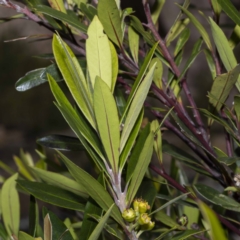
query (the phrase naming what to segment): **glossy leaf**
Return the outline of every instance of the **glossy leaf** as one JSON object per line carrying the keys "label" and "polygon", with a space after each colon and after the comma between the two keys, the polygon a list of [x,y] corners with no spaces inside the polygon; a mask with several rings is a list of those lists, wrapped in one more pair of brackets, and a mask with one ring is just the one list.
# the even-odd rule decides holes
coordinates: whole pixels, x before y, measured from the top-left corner
{"label": "glossy leaf", "polygon": [[190,21],[190,19],[188,18],[184,18],[186,19],[179,20],[173,25],[172,26],[166,38],[166,45],[169,46],[173,40],[179,36],[179,34],[181,34],[186,28]]}
{"label": "glossy leaf", "polygon": [[190,30],[187,28],[185,28],[180,35],[175,48],[174,52],[174,56],[176,57],[180,51],[181,51],[188,40],[190,36]]}
{"label": "glossy leaf", "polygon": [[48,184],[58,187],[65,190],[73,193],[81,197],[85,198],[89,197],[88,196],[87,190],[82,186],[84,185],[80,184],[73,180],[67,177],[62,174],[43,170],[38,168],[32,168],[32,171],[42,180]]}
{"label": "glossy leaf", "polygon": [[236,24],[240,25],[240,16],[238,11],[234,6],[230,0],[218,0],[218,2],[222,8],[222,9]]}
{"label": "glossy leaf", "polygon": [[216,75],[217,75],[216,72],[215,62],[214,62],[211,52],[207,49],[205,49],[204,52],[208,65],[210,71],[212,76],[212,79],[215,79]]}
{"label": "glossy leaf", "polygon": [[39,222],[38,205],[35,198],[31,195],[30,196],[29,214],[29,234],[34,237],[36,237],[37,229]]}
{"label": "glossy leaf", "polygon": [[88,90],[86,80],[80,65],[79,64],[77,59],[74,54],[71,50],[62,40],[60,36],[54,35],[52,43],[53,52],[58,66],[70,91],[78,106],[91,125],[95,128],[95,123],[93,111],[91,94]]}
{"label": "glossy leaf", "polygon": [[150,133],[146,139],[145,143],[143,147],[139,156],[139,159],[137,159],[137,164],[135,170],[133,171],[131,179],[127,193],[127,197],[128,203],[131,203],[133,200],[139,188],[145,174],[148,168],[148,166],[151,160],[153,149],[153,140],[154,136],[152,132],[150,132]]}
{"label": "glossy leaf", "polygon": [[201,35],[208,48],[208,49],[212,51],[213,50],[209,35],[208,34],[204,27],[202,25],[192,13],[191,13],[186,9],[177,4],[181,9],[189,18],[194,25],[197,29]]}
{"label": "glossy leaf", "polygon": [[[205,220],[206,220],[209,225],[210,229],[209,228],[209,233],[212,240],[220,239],[223,240],[227,240],[225,233],[225,232],[218,219],[216,215],[211,208],[209,208],[206,204],[199,200],[198,199],[198,204],[201,211]],[[206,230],[208,230],[207,228]]]}
{"label": "glossy leaf", "polygon": [[88,32],[87,31],[87,27],[82,23],[81,23],[77,17],[73,17],[73,15],[68,15],[64,13],[49,7],[44,5],[39,5],[35,7],[36,10],[47,15],[57,19],[59,20],[67,23],[84,33]]}
{"label": "glossy leaf", "polygon": [[200,184],[195,184],[194,187],[195,191],[203,197],[212,203],[222,207],[226,209],[231,210],[236,212],[240,212],[240,204],[230,197],[227,196],[219,192],[215,189],[206,185]]}
{"label": "glossy leaf", "polygon": [[111,51],[109,43],[107,36],[103,31],[103,27],[97,16],[95,16],[88,28],[88,38],[86,41],[86,51],[87,61],[89,73],[91,80],[92,86],[94,89],[96,75],[97,76],[98,76],[103,80],[104,80],[109,87],[110,89],[112,86],[112,64]]}
{"label": "glossy leaf", "polygon": [[[62,154],[59,152],[61,158],[67,167],[72,176],[76,179],[76,181],[84,186],[88,191],[89,196],[91,196],[104,211],[107,211],[114,202],[113,201],[113,200],[109,194],[99,182],[86,172],[72,162]],[[123,225],[123,221],[119,209],[115,206],[114,205],[111,216],[121,225]]]}
{"label": "glossy leaf", "polygon": [[20,224],[20,206],[18,193],[16,189],[16,181],[18,177],[18,173],[16,173],[5,181],[2,187],[1,194],[1,205],[2,217],[4,225],[8,234],[8,236],[12,236],[12,234],[18,235],[19,228]]}
{"label": "glossy leaf", "polygon": [[27,233],[20,231],[18,235],[18,240],[34,240],[34,238],[30,235],[27,234]]}
{"label": "glossy leaf", "polygon": [[116,1],[110,0],[99,0],[97,8],[99,20],[100,20],[107,35],[116,45],[121,46],[123,38],[123,33],[121,27],[121,23],[120,14]]}
{"label": "glossy leaf", "polygon": [[31,182],[20,180],[17,181],[20,187],[28,193],[41,200],[48,203],[61,207],[78,211],[83,212],[84,210],[84,205],[80,203],[79,204],[79,199],[76,195],[69,192],[60,188],[44,183],[35,182]]}
{"label": "glossy leaf", "polygon": [[108,219],[114,206],[114,204],[113,204],[101,219],[100,221],[92,233],[89,238],[89,240],[98,240],[99,237],[104,227],[104,226]]}
{"label": "glossy leaf", "polygon": [[41,145],[42,146],[52,149],[54,149],[64,151],[79,151],[84,150],[84,149],[78,138],[68,136],[60,135],[48,135],[50,136],[43,137],[39,139],[37,139],[37,143]]}
{"label": "glossy leaf", "polygon": [[111,167],[115,173],[117,173],[119,158],[120,133],[119,128],[119,121],[117,107],[113,96],[110,89],[106,83],[100,78],[96,76],[96,80],[94,88],[94,108],[98,129],[101,139],[103,145],[105,150]]}
{"label": "glossy leaf", "polygon": [[91,150],[86,142],[87,141],[95,150],[102,159],[104,159],[104,158],[99,148],[100,144],[97,137],[84,118],[80,118],[78,113],[76,111],[71,105],[55,81],[49,75],[49,81],[51,89],[57,101],[57,106],[67,122],[72,129],[78,137],[81,142],[90,155],[94,157],[92,154]]}
{"label": "glossy leaf", "polygon": [[210,93],[209,97],[209,101],[216,110],[219,111],[225,102],[228,97],[238,78],[240,73],[240,65],[237,65],[235,68],[227,73],[217,76],[213,83]]}
{"label": "glossy leaf", "polygon": [[133,95],[133,99],[130,106],[129,110],[127,114],[126,119],[122,133],[121,137],[120,146],[120,152],[122,151],[125,145],[134,126],[148,94],[148,92],[152,83],[153,77],[154,72],[156,64],[154,64],[149,71],[140,85],[137,89],[135,94]]}
{"label": "glossy leaf", "polygon": [[136,64],[137,62],[138,64],[138,59],[139,43],[139,36],[134,29],[130,26],[128,28],[128,38],[130,51],[133,58]]}

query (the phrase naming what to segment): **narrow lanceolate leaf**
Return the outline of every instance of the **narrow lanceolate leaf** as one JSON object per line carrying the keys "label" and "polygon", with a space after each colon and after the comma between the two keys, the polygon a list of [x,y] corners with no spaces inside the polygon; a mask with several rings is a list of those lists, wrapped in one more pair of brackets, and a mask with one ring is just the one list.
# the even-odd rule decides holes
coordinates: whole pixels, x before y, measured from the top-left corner
{"label": "narrow lanceolate leaf", "polygon": [[111,52],[108,39],[106,34],[103,33],[103,27],[97,16],[95,16],[88,28],[88,38],[86,42],[86,49],[87,61],[89,73],[91,79],[92,87],[94,87],[96,75],[102,78],[111,89],[112,85],[112,67]]}
{"label": "narrow lanceolate leaf", "polygon": [[90,236],[88,240],[98,240],[99,237],[101,233],[104,228],[105,224],[107,221],[111,213],[112,209],[114,206],[114,204],[113,204],[106,213],[101,219],[96,227]]}
{"label": "narrow lanceolate leaf", "polygon": [[58,66],[71,93],[77,104],[84,115],[93,127],[95,128],[95,124],[92,105],[92,99],[87,87],[86,79],[76,57],[69,47],[63,42],[60,36],[54,35],[52,44],[54,56]]}
{"label": "narrow lanceolate leaf", "polygon": [[37,232],[37,230],[39,223],[39,214],[38,205],[34,196],[30,195],[29,213],[29,233],[30,235],[35,237]]}
{"label": "narrow lanceolate leaf", "polygon": [[174,52],[174,57],[176,57],[180,51],[181,51],[188,40],[190,36],[190,30],[187,28],[185,28],[179,37],[179,38],[176,45]]}
{"label": "narrow lanceolate leaf", "polygon": [[154,136],[152,132],[149,134],[142,149],[139,149],[141,152],[139,156],[139,159],[136,159],[137,163],[136,167],[132,175],[131,181],[128,189],[127,196],[128,203],[131,203],[133,200],[144,177],[146,171],[151,160],[153,149],[153,140]]}
{"label": "narrow lanceolate leaf", "polygon": [[212,5],[214,12],[217,16],[220,16],[221,11],[222,9],[221,10],[221,5],[219,4],[219,0],[211,0]]}
{"label": "narrow lanceolate leaf", "polygon": [[154,120],[151,124],[151,128],[152,132],[156,133],[155,134],[154,139],[154,149],[156,153],[158,159],[161,164],[162,162],[162,142],[161,129],[160,131],[158,120]]}
{"label": "narrow lanceolate leaf", "polygon": [[197,29],[201,35],[206,44],[209,49],[210,50],[212,51],[213,50],[209,35],[208,34],[204,27],[202,25],[192,13],[191,13],[186,9],[177,4],[181,9],[189,18],[194,25]]}
{"label": "narrow lanceolate leaf", "polygon": [[227,73],[217,76],[214,81],[211,89],[209,97],[209,101],[216,110],[219,111],[226,100],[228,98],[229,94],[237,80],[239,76],[240,72],[240,65],[237,65],[235,68]]}
{"label": "narrow lanceolate leaf", "polygon": [[13,234],[18,235],[19,228],[20,222],[20,209],[19,198],[18,193],[16,189],[16,181],[18,177],[18,173],[16,173],[5,181],[2,187],[1,194],[1,208],[3,221],[4,225],[9,237]]}
{"label": "narrow lanceolate leaf", "polygon": [[65,9],[63,0],[48,0],[49,3],[52,8],[62,12],[65,13],[66,13],[66,9]]}
{"label": "narrow lanceolate leaf", "polygon": [[238,11],[230,0],[218,0],[218,2],[221,6],[223,11],[237,24],[240,25],[240,18],[239,11]]}
{"label": "narrow lanceolate leaf", "polygon": [[144,59],[144,61],[140,69],[137,77],[135,81],[129,96],[127,100],[127,105],[126,103],[125,109],[120,122],[122,123],[125,116],[129,109],[130,105],[131,104],[134,97],[138,89],[149,66],[152,58],[158,45],[158,43],[155,43],[154,45],[147,55]]}
{"label": "narrow lanceolate leaf", "polygon": [[79,202],[79,198],[77,195],[73,194],[72,193],[55,186],[49,185],[45,183],[34,182],[30,182],[22,180],[18,180],[18,185],[24,190],[28,193],[41,200],[48,203],[61,207],[78,211],[83,212],[84,210],[84,205],[80,203]]}
{"label": "narrow lanceolate leaf", "polygon": [[61,174],[43,170],[41,169],[36,168],[32,168],[32,170],[40,179],[49,184],[55,186],[73,193],[81,197],[86,198],[88,197],[87,191],[82,185],[71,179]]}
{"label": "narrow lanceolate leaf", "polygon": [[109,88],[105,82],[100,78],[96,76],[96,80],[94,88],[94,108],[98,129],[100,136],[110,164],[116,174],[118,168],[119,156],[120,134],[119,125],[119,121],[117,107],[113,96]]}
{"label": "narrow lanceolate leaf", "polygon": [[[72,176],[76,179],[76,181],[84,186],[88,191],[88,193],[97,203],[104,211],[107,211],[112,205],[114,203],[113,200],[109,194],[101,184],[89,174],[79,167],[72,162],[62,154],[58,152],[61,157],[61,158],[67,167]],[[120,212],[118,208],[114,204],[111,215],[120,225],[124,225],[123,220]]]}
{"label": "narrow lanceolate leaf", "polygon": [[[104,159],[100,149],[100,144],[98,139],[92,129],[87,122],[84,117],[79,117],[79,115],[76,111],[71,105],[66,97],[60,88],[57,84],[52,78],[51,76],[48,76],[51,89],[55,98],[57,102],[57,106],[61,112],[63,116],[69,125],[78,137],[81,142],[92,157],[91,149],[89,147],[90,144],[92,147],[96,152],[99,156],[100,158]],[[89,145],[85,142],[88,141]]]}
{"label": "narrow lanceolate leaf", "polygon": [[216,75],[216,68],[211,52],[207,49],[205,49],[204,52],[208,65],[210,71],[212,76],[212,79],[215,79]]}
{"label": "narrow lanceolate leaf", "polygon": [[236,114],[237,120],[240,124],[240,96],[239,95],[235,95],[237,96],[234,96],[234,109]]}
{"label": "narrow lanceolate leaf", "polygon": [[45,14],[52,17],[64,22],[68,23],[69,24],[79,30],[85,33],[87,32],[87,28],[84,24],[80,22],[78,18],[72,15],[68,15],[64,13],[47,6],[41,5],[39,5],[33,8],[37,10],[37,11]]}
{"label": "narrow lanceolate leaf", "polygon": [[234,28],[232,33],[229,39],[229,45],[231,49],[234,49],[236,45],[240,42],[240,26],[238,25],[236,25],[235,28]]}
{"label": "narrow lanceolate leaf", "polygon": [[165,0],[159,0],[155,1],[155,2],[153,6],[153,11],[151,13],[152,20],[154,24],[157,24],[157,22],[161,13],[163,7],[165,3]]}
{"label": "narrow lanceolate leaf", "polygon": [[119,66],[118,60],[118,56],[115,48],[111,41],[109,41],[110,48],[111,52],[112,72],[112,84],[111,89],[113,93],[114,91],[117,79]]}
{"label": "narrow lanceolate leaf", "polygon": [[163,71],[163,67],[162,63],[160,59],[156,57],[157,58],[153,58],[149,66],[150,69],[156,62],[156,65],[153,77],[153,81],[156,85],[158,88],[162,89],[162,79]]}
{"label": "narrow lanceolate leaf", "polygon": [[98,11],[98,15],[99,19],[101,22],[107,35],[116,45],[120,46],[122,45],[123,35],[121,25],[120,12],[116,3],[116,1],[112,0],[99,0],[97,9]]}
{"label": "narrow lanceolate leaf", "polygon": [[139,36],[131,26],[129,26],[128,29],[128,37],[129,45],[131,53],[132,56],[136,64],[137,62],[138,64],[138,59],[139,43]]}
{"label": "narrow lanceolate leaf", "polygon": [[137,90],[132,102],[130,108],[128,112],[124,126],[121,137],[120,148],[120,152],[122,151],[127,141],[136,121],[143,106],[145,100],[148,94],[153,78],[153,76],[156,64],[154,64],[149,71],[146,76]]}
{"label": "narrow lanceolate leaf", "polygon": [[207,222],[210,229],[205,229],[210,231],[209,232],[209,233],[212,240],[216,240],[219,239],[223,240],[227,240],[227,238],[225,234],[225,232],[218,219],[218,218],[212,209],[209,207],[203,202],[199,200],[198,201],[198,205],[201,211],[204,218]]}

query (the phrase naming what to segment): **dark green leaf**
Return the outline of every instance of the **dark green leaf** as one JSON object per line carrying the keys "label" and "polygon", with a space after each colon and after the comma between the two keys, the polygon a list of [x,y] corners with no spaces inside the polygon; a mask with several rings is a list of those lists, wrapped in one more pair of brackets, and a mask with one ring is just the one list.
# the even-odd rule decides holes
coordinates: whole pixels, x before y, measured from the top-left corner
{"label": "dark green leaf", "polygon": [[84,150],[84,149],[78,138],[61,135],[51,135],[38,139],[36,142],[42,146],[49,148],[54,149],[65,151],[79,151]]}
{"label": "dark green leaf", "polygon": [[231,49],[234,49],[236,46],[240,41],[240,26],[238,25],[236,25],[229,39],[229,45]]}
{"label": "dark green leaf", "polygon": [[39,216],[38,209],[38,205],[34,196],[30,195],[30,199],[29,214],[29,234],[34,237],[36,237],[37,228],[39,223]]}
{"label": "dark green leaf", "polygon": [[205,49],[204,52],[208,65],[209,68],[212,76],[212,79],[215,79],[216,75],[216,70],[215,63],[213,59],[212,55],[209,49]]}
{"label": "dark green leaf", "polygon": [[239,95],[235,95],[237,96],[234,96],[234,109],[236,114],[237,120],[240,124],[240,96]]}
{"label": "dark green leaf", "polygon": [[240,212],[240,204],[230,197],[227,196],[219,192],[214,188],[212,188],[206,185],[201,184],[197,184],[193,186],[197,193],[212,203],[213,203],[226,209],[238,212]]}
{"label": "dark green leaf", "polygon": [[30,194],[39,199],[45,202],[47,202],[54,205],[65,208],[70,209],[76,210],[82,212],[84,211],[84,205],[79,203],[79,198],[78,196],[60,188],[56,187],[43,183],[35,182],[31,182],[20,180],[17,181],[21,188]]}
{"label": "dark green leaf", "polygon": [[190,230],[180,231],[182,232],[175,234],[172,238],[171,236],[171,240],[184,240],[190,238],[192,236],[200,234],[206,231],[207,230],[196,230],[188,229]]}
{"label": "dark green leaf", "polygon": [[97,11],[95,7],[91,5],[83,3],[84,2],[80,2],[80,9],[89,20],[92,21],[92,19],[93,19],[96,14],[97,16]]}
{"label": "dark green leaf", "polygon": [[182,49],[188,40],[190,36],[190,30],[187,28],[186,28],[182,31],[181,35],[180,35],[175,48],[174,52],[174,56],[178,56],[177,55]]}

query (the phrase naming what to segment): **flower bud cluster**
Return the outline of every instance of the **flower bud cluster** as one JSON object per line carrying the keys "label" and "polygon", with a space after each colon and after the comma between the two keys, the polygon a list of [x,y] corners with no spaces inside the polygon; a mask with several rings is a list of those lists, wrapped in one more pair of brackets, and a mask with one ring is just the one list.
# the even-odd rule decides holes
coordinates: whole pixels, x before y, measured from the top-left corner
{"label": "flower bud cluster", "polygon": [[140,229],[143,231],[147,231],[153,229],[155,225],[155,222],[152,221],[147,212],[150,208],[148,202],[142,199],[135,199],[133,203],[133,208],[130,208],[123,211],[122,216],[125,220],[126,221],[130,223],[135,223],[134,225],[136,229]]}

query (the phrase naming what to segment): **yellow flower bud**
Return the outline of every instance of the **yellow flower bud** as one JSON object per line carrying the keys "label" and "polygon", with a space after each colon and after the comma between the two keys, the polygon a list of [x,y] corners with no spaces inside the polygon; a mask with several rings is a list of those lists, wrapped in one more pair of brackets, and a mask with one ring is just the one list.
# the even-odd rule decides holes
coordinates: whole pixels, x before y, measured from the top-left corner
{"label": "yellow flower bud", "polygon": [[136,216],[136,215],[135,211],[131,208],[129,209],[127,209],[123,211],[122,216],[124,219],[125,220],[128,222],[133,222],[135,220]]}

